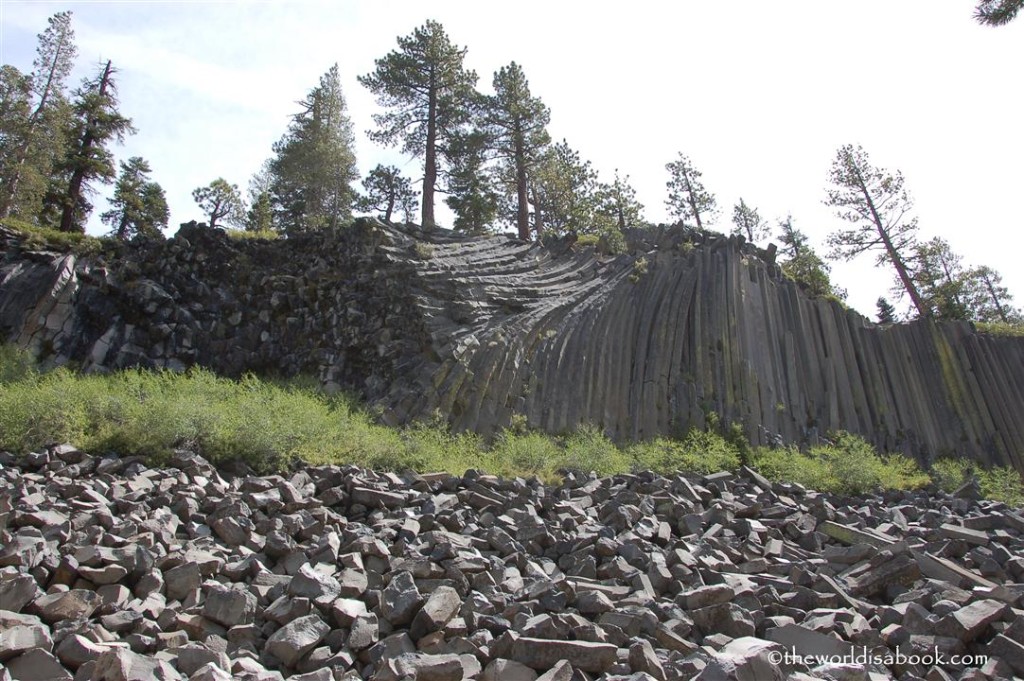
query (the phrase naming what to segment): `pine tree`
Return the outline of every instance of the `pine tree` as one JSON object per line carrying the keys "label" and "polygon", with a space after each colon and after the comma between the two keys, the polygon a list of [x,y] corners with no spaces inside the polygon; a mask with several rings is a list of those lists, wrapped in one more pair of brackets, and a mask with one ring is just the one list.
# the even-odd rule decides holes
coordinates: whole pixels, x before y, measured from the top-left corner
{"label": "pine tree", "polygon": [[0,217],[17,214],[27,219],[34,218],[40,213],[48,182],[55,166],[64,154],[71,114],[65,90],[65,83],[72,69],[77,51],[75,45],[70,12],[60,12],[49,18],[47,30],[38,36],[37,54],[32,73],[26,76],[13,67],[4,64],[0,81]]}
{"label": "pine tree", "polygon": [[261,167],[250,179],[248,187],[248,198],[249,208],[246,214],[245,227],[246,231],[255,232],[266,232],[274,230],[274,220],[272,198],[273,180],[271,167],[272,162],[268,160],[263,163]]}
{"label": "pine tree", "polygon": [[760,216],[757,210],[747,205],[741,197],[738,204],[734,204],[732,219],[734,226],[732,233],[745,236],[749,242],[760,241],[768,236],[770,230],[767,224]]}
{"label": "pine tree", "polygon": [[136,236],[142,236],[150,238],[163,236],[160,231],[168,225],[169,211],[164,192],[158,183],[151,181],[149,177],[151,169],[148,163],[141,157],[131,157],[128,161],[120,164],[121,172],[116,182],[110,209],[101,215],[101,220],[112,228],[112,235],[121,240],[126,240]]}
{"label": "pine tree", "polygon": [[361,181],[365,192],[357,201],[358,208],[364,212],[381,212],[384,222],[390,222],[395,211],[401,211],[406,222],[410,221],[416,206],[417,193],[413,188],[410,180],[402,176],[400,169],[394,166],[384,166],[379,164]]}
{"label": "pine tree", "polygon": [[884,297],[879,297],[876,302],[877,318],[877,324],[894,324],[897,320],[896,310],[893,305]]}
{"label": "pine tree", "polygon": [[528,82],[519,64],[512,62],[494,74],[493,84],[495,95],[485,100],[482,124],[487,133],[490,144],[497,159],[506,166],[508,174],[514,177],[514,191],[515,222],[520,240],[530,240],[528,176],[541,159],[543,151],[551,141],[545,127],[550,123],[550,112],[540,99],[531,95]]}
{"label": "pine tree", "polygon": [[218,220],[222,220],[228,225],[245,226],[244,205],[237,185],[231,184],[222,178],[218,178],[205,187],[196,188],[192,193],[194,199],[207,217],[210,228],[216,228]]}
{"label": "pine tree", "polygon": [[636,198],[636,192],[629,182],[629,176],[621,177],[616,168],[614,181],[609,184],[601,183],[596,190],[598,212],[609,219],[618,231],[645,226],[646,222],[643,217],[644,206]]}
{"label": "pine tree", "polygon": [[850,260],[865,252],[878,251],[876,262],[879,266],[887,263],[894,268],[903,291],[908,294],[920,316],[927,316],[931,310],[916,287],[907,262],[917,243],[917,218],[905,219],[913,204],[904,188],[904,179],[900,172],[894,174],[871,166],[867,153],[861,148],[846,144],[838,151],[830,172],[832,187],[827,189],[826,205],[833,207],[839,217],[855,225],[855,229],[835,231],[828,237],[829,244],[833,249],[829,257]]}
{"label": "pine tree", "polygon": [[116,174],[112,152],[107,148],[111,141],[122,142],[127,134],[135,132],[130,120],[119,113],[114,76],[116,72],[109,60],[100,74],[94,80],[87,80],[77,92],[73,108],[74,112],[73,142],[66,157],[57,165],[58,179],[67,178],[66,187],[61,183],[51,195],[50,203],[55,209],[59,207],[60,214],[59,231],[83,231],[92,206],[85,195],[94,191],[90,184],[97,180],[105,184],[112,182]]}
{"label": "pine tree", "polygon": [[300,104],[303,110],[294,116],[285,136],[274,145],[275,156],[271,161],[271,195],[278,227],[289,234],[337,227],[350,221],[352,204],[356,195],[352,185],[358,177],[354,148],[354,135],[341,88],[338,67],[336,63],[321,78],[319,83]]}
{"label": "pine tree", "polygon": [[564,140],[549,147],[537,165],[530,184],[530,196],[534,211],[534,231],[539,236],[546,231],[558,236],[567,233],[584,234],[600,233],[601,227],[595,219],[598,203],[598,177],[590,162],[582,160],[578,152],[574,150]]}
{"label": "pine tree", "polygon": [[986,266],[981,266],[970,271],[969,275],[971,280],[982,293],[973,312],[973,318],[977,321],[1019,325],[1024,324],[1024,312],[1012,306],[1013,298],[1008,289],[1002,285],[1002,277],[998,272]]}
{"label": "pine tree", "polygon": [[390,111],[372,116],[379,129],[368,134],[375,141],[389,146],[401,142],[404,152],[425,160],[422,193],[422,224],[426,227],[435,225],[435,206],[434,195],[438,182],[440,167],[451,141],[469,121],[470,109],[467,105],[473,98],[477,75],[463,66],[466,50],[451,43],[442,25],[434,21],[428,21],[409,36],[398,38],[398,49],[375,61],[375,71],[358,79],[377,97],[378,104]]}
{"label": "pine tree", "polygon": [[478,129],[453,136],[450,145],[450,155],[452,163],[448,173],[448,194],[445,201],[455,214],[453,226],[456,230],[478,235],[491,229],[498,216],[501,197],[496,189],[496,183],[491,169],[486,166],[489,142],[485,133]]}
{"label": "pine tree", "polygon": [[779,239],[782,245],[782,252],[785,257],[781,264],[783,272],[801,285],[804,290],[816,297],[832,297],[842,300],[846,298],[847,292],[832,283],[829,276],[830,268],[810,246],[808,237],[794,226],[791,215],[784,220],[779,221],[780,234]]}
{"label": "pine tree", "polygon": [[960,256],[953,252],[951,245],[939,236],[928,241],[915,244],[913,256],[910,263],[913,280],[931,315],[941,319],[961,320],[970,318],[972,305],[970,300],[969,281]]}
{"label": "pine tree", "polygon": [[671,176],[667,184],[670,196],[666,201],[670,214],[680,219],[685,226],[694,226],[699,230],[704,230],[706,222],[711,223],[715,219],[717,204],[714,196],[705,189],[701,181],[702,173],[695,168],[689,158],[680,152],[676,160],[665,165]]}
{"label": "pine tree", "polygon": [[979,0],[975,10],[975,18],[981,25],[998,26],[1004,25],[1012,21],[1024,6],[1024,0]]}

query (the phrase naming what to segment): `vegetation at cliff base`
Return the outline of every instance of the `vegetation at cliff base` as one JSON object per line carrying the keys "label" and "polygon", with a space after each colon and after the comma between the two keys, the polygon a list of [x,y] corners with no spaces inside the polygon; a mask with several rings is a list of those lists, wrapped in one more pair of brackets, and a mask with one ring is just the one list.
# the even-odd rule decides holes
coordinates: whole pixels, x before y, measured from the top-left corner
{"label": "vegetation at cliff base", "polygon": [[[198,368],[184,373],[131,370],[102,375],[76,373],[65,367],[41,372],[25,352],[6,345],[0,348],[0,449],[22,454],[67,441],[94,455],[143,456],[157,464],[177,448],[191,448],[217,464],[239,459],[260,472],[280,471],[296,464],[354,464],[377,469],[462,472],[471,468],[499,475],[556,479],[567,470],[608,475],[648,470],[660,473],[702,475],[722,470],[738,470],[744,460],[773,481],[795,483],[821,491],[852,494],[888,489],[911,489],[934,483],[951,490],[964,481],[969,462],[940,462],[929,475],[904,456],[879,454],[860,437],[838,433],[832,444],[814,447],[805,453],[793,448],[747,450],[733,435],[693,430],[680,440],[665,438],[619,447],[591,426],[558,438],[528,430],[518,421],[489,442],[475,433],[452,433],[441,419],[397,429],[380,425],[369,411],[346,395],[327,395],[305,380],[278,382],[247,376],[235,381]],[[1009,469],[974,471],[986,497],[1024,505],[1024,488],[1017,473]]]}

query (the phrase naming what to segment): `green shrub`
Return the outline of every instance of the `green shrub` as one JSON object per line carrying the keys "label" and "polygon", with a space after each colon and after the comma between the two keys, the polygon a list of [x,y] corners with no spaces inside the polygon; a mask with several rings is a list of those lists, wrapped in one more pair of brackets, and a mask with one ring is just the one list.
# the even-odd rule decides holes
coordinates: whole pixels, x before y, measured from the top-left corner
{"label": "green shrub", "polygon": [[34,360],[29,352],[10,344],[0,345],[0,385],[26,380],[35,376],[37,372]]}
{"label": "green shrub", "polygon": [[975,463],[967,459],[951,458],[940,458],[932,463],[928,471],[931,481],[942,490],[951,493],[957,489],[973,475],[977,477],[983,497],[1003,502],[1013,506],[1024,506],[1024,482],[1016,470],[1006,467],[978,468]]}
{"label": "green shrub", "polygon": [[605,476],[628,471],[631,466],[628,457],[598,429],[591,426],[584,426],[565,439],[563,450],[559,458],[557,469],[584,473],[595,472],[599,475]]}
{"label": "green shrub", "polygon": [[280,233],[271,229],[257,230],[228,229],[224,231],[228,237],[236,241],[261,240],[276,240],[280,237]]}
{"label": "green shrub", "polygon": [[553,476],[561,455],[559,448],[553,439],[543,434],[535,432],[518,433],[505,429],[496,439],[491,449],[489,459],[489,472],[505,476],[534,475],[547,479]]}
{"label": "green shrub", "polygon": [[632,462],[634,470],[650,470],[663,474],[669,475],[679,472],[703,475],[724,470],[737,470],[741,464],[740,453],[732,443],[718,433],[692,429],[682,441],[660,438],[651,441],[635,444],[627,448],[626,453]]}
{"label": "green shrub", "polygon": [[1024,507],[1024,483],[1020,474],[1015,469],[1004,467],[995,467],[978,471],[979,481],[983,497],[1003,502],[1009,505],[1017,507]]}
{"label": "green shrub", "polygon": [[1000,322],[975,322],[975,328],[979,333],[996,336],[1015,337],[1024,337],[1024,324],[1016,324]]}
{"label": "green shrub", "polygon": [[47,374],[26,376],[20,380],[0,385],[0,449],[16,452],[36,451],[48,444],[67,442],[81,442],[85,436],[87,423],[82,385],[73,374],[65,369],[59,369]]}
{"label": "green shrub", "polygon": [[[249,375],[235,382],[199,368],[183,373],[130,370],[107,375],[77,375],[64,367],[41,374],[26,353],[11,347],[0,347],[0,449],[23,453],[54,443],[70,442],[89,452],[145,456],[158,462],[178,447],[192,447],[215,463],[240,458],[261,473],[285,469],[296,459],[312,464],[351,463],[379,469],[459,472],[472,468],[505,476],[536,476],[552,482],[562,469],[607,475],[630,470],[650,469],[663,474],[683,473],[706,474],[740,467],[742,451],[735,428],[725,435],[692,429],[683,440],[659,439],[619,449],[596,428],[585,427],[560,440],[526,429],[524,419],[502,432],[488,450],[479,436],[471,433],[452,434],[441,417],[401,429],[385,427],[345,395],[329,396],[320,392],[305,378],[271,382]],[[839,432],[831,445],[816,447],[805,453],[794,448],[757,450],[750,455],[754,466],[771,480],[796,482],[821,491],[854,494],[881,489],[919,487],[930,480],[912,461],[899,455],[880,455],[862,438]],[[998,468],[976,471],[984,496],[1011,504],[1024,505],[1024,487],[1016,470]],[[962,483],[971,464],[964,460],[940,459],[931,466],[930,479],[950,492]],[[718,424],[711,412],[708,422]]]}
{"label": "green shrub", "polygon": [[833,434],[834,444],[815,446],[805,453],[794,447],[757,450],[753,457],[754,467],[771,480],[796,482],[809,488],[821,491],[845,494],[862,494],[884,489],[910,489],[926,485],[929,479],[911,459],[897,454],[881,455],[868,443],[860,437],[843,432]]}
{"label": "green shrub", "polygon": [[79,255],[90,255],[99,253],[116,244],[115,240],[108,237],[94,237],[81,232],[65,232],[45,227],[38,226],[22,220],[7,218],[2,221],[2,225],[20,233],[22,238],[22,248],[29,250],[55,250],[59,252],[73,252]]}

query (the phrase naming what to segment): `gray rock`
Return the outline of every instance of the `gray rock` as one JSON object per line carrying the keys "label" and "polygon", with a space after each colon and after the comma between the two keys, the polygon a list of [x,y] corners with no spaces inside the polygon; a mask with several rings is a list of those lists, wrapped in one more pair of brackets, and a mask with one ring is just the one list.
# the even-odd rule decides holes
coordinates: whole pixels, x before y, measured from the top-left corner
{"label": "gray rock", "polygon": [[575,668],[587,672],[604,673],[610,670],[617,662],[617,647],[610,644],[576,641],[549,640],[520,637],[511,644],[510,658],[536,670],[546,671],[562,660],[566,660]]}
{"label": "gray rock", "polygon": [[310,615],[297,619],[282,627],[269,637],[266,643],[266,650],[289,667],[294,667],[301,657],[316,647],[329,634],[330,628],[318,615]]}
{"label": "gray rock", "polygon": [[73,677],[50,652],[37,648],[25,652],[6,663],[8,672],[15,681],[72,681]]}
{"label": "gray rock", "polygon": [[96,660],[92,669],[91,681],[180,681],[181,677],[169,664],[164,661],[144,656],[125,649],[115,648],[105,652]]}
{"label": "gray rock", "polygon": [[203,617],[226,627],[231,627],[241,624],[247,624],[254,621],[257,604],[256,597],[250,592],[237,588],[233,588],[216,585],[211,587],[207,593],[202,612]]}
{"label": "gray rock", "polygon": [[37,611],[42,619],[51,624],[68,619],[88,618],[102,603],[102,599],[96,592],[83,589],[74,589],[69,591],[44,595],[33,601],[32,608]]}
{"label": "gray rock", "polygon": [[53,644],[49,628],[41,625],[16,625],[8,628],[0,628],[0,662],[5,662],[27,651],[37,649],[48,651],[52,650]]}
{"label": "gray rock", "polygon": [[410,635],[414,640],[418,640],[427,634],[438,631],[458,613],[463,603],[462,599],[454,588],[446,586],[440,586],[434,590],[413,619],[410,629]]}
{"label": "gray rock", "polygon": [[394,626],[400,626],[410,623],[417,609],[423,602],[423,598],[416,586],[412,575],[407,570],[393,574],[390,582],[382,592],[381,607],[381,615]]}

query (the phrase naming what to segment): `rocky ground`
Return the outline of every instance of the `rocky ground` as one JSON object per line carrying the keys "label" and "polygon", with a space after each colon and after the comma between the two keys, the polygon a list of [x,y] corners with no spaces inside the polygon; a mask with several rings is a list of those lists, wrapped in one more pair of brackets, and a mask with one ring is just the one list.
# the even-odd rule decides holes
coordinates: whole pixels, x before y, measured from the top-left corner
{"label": "rocky ground", "polygon": [[392,475],[345,467],[304,468],[285,478],[217,471],[197,455],[179,451],[165,468],[149,468],[138,460],[89,457],[68,445],[20,458],[0,453],[0,679],[215,680],[480,680],[742,679],[1000,679],[1024,674],[1024,514],[1000,504],[976,500],[969,486],[957,496],[913,491],[844,499],[768,482],[752,471],[689,478],[640,474],[603,479],[571,475],[559,486],[479,475]]}

